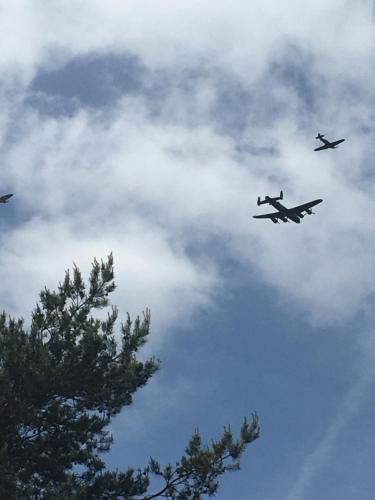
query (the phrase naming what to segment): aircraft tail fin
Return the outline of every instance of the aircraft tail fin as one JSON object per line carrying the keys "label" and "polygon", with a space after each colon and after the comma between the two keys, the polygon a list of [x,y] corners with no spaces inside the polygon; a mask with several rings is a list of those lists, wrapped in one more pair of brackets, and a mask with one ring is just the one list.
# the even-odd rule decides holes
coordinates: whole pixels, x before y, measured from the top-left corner
{"label": "aircraft tail fin", "polygon": [[277,200],[282,200],[283,198],[283,192],[281,189],[280,194],[280,195],[276,197],[272,198],[270,198],[270,200],[279,201]]}
{"label": "aircraft tail fin", "polygon": [[318,136],[317,134],[316,139],[321,139],[325,136],[322,134],[318,133]]}
{"label": "aircraft tail fin", "polygon": [[280,191],[280,196],[272,198],[272,197],[267,196],[266,195],[264,200],[261,200],[261,199],[259,196],[257,200],[257,205],[259,206],[262,204],[269,203],[273,201],[283,200],[283,191]]}

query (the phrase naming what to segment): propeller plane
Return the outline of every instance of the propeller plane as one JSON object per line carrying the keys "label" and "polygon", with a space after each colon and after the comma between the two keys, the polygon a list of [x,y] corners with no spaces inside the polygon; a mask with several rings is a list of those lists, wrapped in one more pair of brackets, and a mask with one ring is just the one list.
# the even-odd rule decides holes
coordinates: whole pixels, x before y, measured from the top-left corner
{"label": "propeller plane", "polygon": [[10,198],[14,195],[12,194],[7,194],[0,197],[0,203],[7,203],[9,199]]}
{"label": "propeller plane", "polygon": [[284,222],[288,222],[292,221],[299,224],[305,215],[310,215],[315,213],[310,209],[324,200],[318,199],[298,206],[291,208],[287,208],[278,201],[283,199],[283,191],[280,191],[280,196],[272,198],[273,197],[266,196],[262,202],[259,196],[256,204],[259,206],[262,204],[269,204],[279,211],[273,213],[258,215],[253,216],[253,218],[260,219],[269,219],[275,223],[279,223],[279,219]]}
{"label": "propeller plane", "polygon": [[319,151],[327,149],[336,149],[338,145],[339,144],[345,141],[345,139],[342,139],[331,142],[326,139],[325,139],[323,134],[318,133],[316,139],[321,140],[319,141],[323,142],[323,146],[321,146],[317,148],[314,149],[314,151]]}

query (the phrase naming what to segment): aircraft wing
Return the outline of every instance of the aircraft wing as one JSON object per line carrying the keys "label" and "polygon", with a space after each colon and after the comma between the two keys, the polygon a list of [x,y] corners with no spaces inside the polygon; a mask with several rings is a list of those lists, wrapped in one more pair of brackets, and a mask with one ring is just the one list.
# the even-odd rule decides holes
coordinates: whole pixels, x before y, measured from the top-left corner
{"label": "aircraft wing", "polygon": [[331,143],[334,147],[335,146],[345,141],[345,139],[340,139],[342,140],[338,140]]}
{"label": "aircraft wing", "polygon": [[8,199],[12,197],[14,195],[12,194],[7,194],[0,197],[0,203],[7,203]]}
{"label": "aircraft wing", "polygon": [[253,218],[264,219],[266,218],[271,219],[276,219],[280,218],[285,217],[285,213],[283,213],[279,211],[280,212],[274,212],[272,213],[259,215],[253,216]]}
{"label": "aircraft wing", "polygon": [[[320,203],[324,200],[321,199],[317,199],[317,200],[312,201],[299,206],[294,207],[289,209],[288,210],[289,213],[294,213],[298,215],[300,213],[307,210]],[[288,213],[284,214],[287,215],[287,214]]]}
{"label": "aircraft wing", "polygon": [[327,149],[331,146],[327,145],[324,145],[320,147],[314,149],[314,151],[318,151]]}

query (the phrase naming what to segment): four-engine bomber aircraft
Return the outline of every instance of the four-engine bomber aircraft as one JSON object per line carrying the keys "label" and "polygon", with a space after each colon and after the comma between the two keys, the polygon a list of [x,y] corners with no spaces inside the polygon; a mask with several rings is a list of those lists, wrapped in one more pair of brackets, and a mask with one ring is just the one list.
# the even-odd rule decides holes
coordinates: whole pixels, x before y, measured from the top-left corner
{"label": "four-engine bomber aircraft", "polygon": [[278,212],[274,212],[269,214],[257,215],[252,217],[259,219],[271,219],[275,223],[279,223],[279,219],[284,222],[288,222],[290,220],[296,223],[300,223],[300,219],[302,219],[306,214],[310,215],[314,213],[311,209],[314,206],[322,202],[324,200],[319,199],[306,203],[302,205],[291,208],[285,208],[278,200],[283,200],[283,192],[281,191],[279,197],[272,198],[267,195],[263,201],[258,196],[257,205],[259,206],[266,203],[272,205],[274,208],[279,210]]}
{"label": "four-engine bomber aircraft", "polygon": [[345,141],[345,139],[342,139],[331,142],[326,139],[324,139],[324,135],[323,135],[319,133],[318,134],[316,138],[322,141],[324,145],[313,150],[315,151],[319,151],[327,149],[334,149],[338,146],[337,145]]}

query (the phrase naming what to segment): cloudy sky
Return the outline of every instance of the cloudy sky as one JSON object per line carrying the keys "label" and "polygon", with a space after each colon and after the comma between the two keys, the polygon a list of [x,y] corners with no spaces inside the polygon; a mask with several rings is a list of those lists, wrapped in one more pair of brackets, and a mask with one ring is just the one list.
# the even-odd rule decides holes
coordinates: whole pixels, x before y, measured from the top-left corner
{"label": "cloudy sky", "polygon": [[[112,425],[116,443],[108,459],[109,468],[142,467],[152,455],[164,462],[177,460],[193,430],[198,426],[205,440],[218,437],[226,423],[237,429],[245,415],[256,409],[262,428],[261,438],[248,449],[240,471],[223,477],[217,499],[259,500],[372,499],[375,486],[373,467],[375,455],[373,394],[375,382],[375,269],[375,184],[373,160],[375,152],[375,10],[372,0],[315,0],[311,2],[267,0],[178,0],[82,0],[48,1],[0,1],[0,81],[1,193],[14,192],[11,202],[1,208],[0,256],[1,304],[7,312],[28,318],[44,285],[54,288],[74,261],[87,273],[93,257],[104,258],[113,250],[118,288],[112,298],[124,317],[127,310],[134,316],[149,306],[152,312],[152,337],[145,351],[161,358],[163,368]],[[257,196],[276,196],[282,188],[286,206],[321,198],[325,201],[299,225],[255,220],[250,216],[268,209],[256,206]],[[335,151],[314,152],[318,131],[333,139],[347,138]]]}

